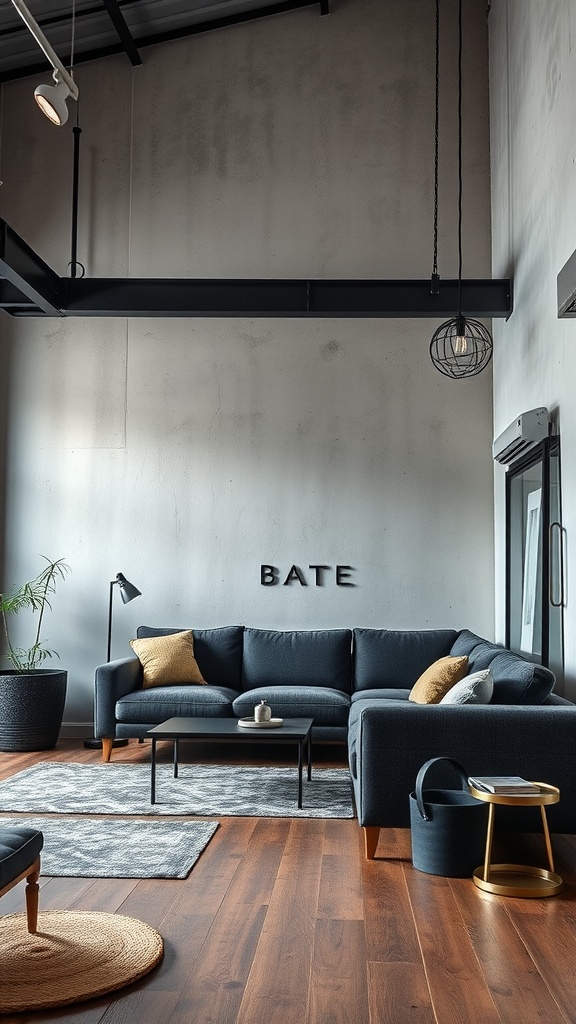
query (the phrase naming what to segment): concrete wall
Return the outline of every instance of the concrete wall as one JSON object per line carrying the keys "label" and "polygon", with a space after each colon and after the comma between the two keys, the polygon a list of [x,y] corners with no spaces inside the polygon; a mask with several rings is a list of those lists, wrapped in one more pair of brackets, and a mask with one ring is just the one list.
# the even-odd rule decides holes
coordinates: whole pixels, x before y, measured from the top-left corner
{"label": "concrete wall", "polygon": [[[570,627],[573,598],[576,588],[576,554],[572,541],[576,526],[576,405],[573,398],[576,375],[576,321],[557,319],[556,276],[576,247],[576,157],[573,128],[576,75],[573,47],[576,30],[576,6],[568,0],[543,4],[535,0],[494,0],[490,16],[490,36],[493,228],[493,274],[513,273],[515,285],[515,312],[508,322],[495,324],[494,395],[495,434],[501,432],[521,411],[541,405],[549,408],[560,431],[563,519],[567,534],[567,604],[565,610],[566,695],[576,698],[576,637]],[[497,592],[497,629],[500,639],[504,633],[504,469],[497,469],[496,509]]]}
{"label": "concrete wall", "polygon": [[[493,632],[493,559],[491,374],[453,383],[434,370],[427,353],[434,320],[25,320],[2,318],[12,355],[8,450],[7,581],[35,574],[39,555],[65,556],[73,571],[56,598],[46,633],[70,672],[67,723],[90,723],[94,666],[105,659],[108,582],[121,570],[144,595],[126,607],[115,597],[113,657],[129,653],[127,642],[138,623],[206,626],[233,623],[279,628],[354,625],[400,627],[468,626],[488,636]],[[434,5],[413,0],[340,0],[327,18],[310,9],[145,50],[143,67],[134,72],[119,58],[80,67],[82,147],[79,255],[90,276],[428,277],[432,260]],[[50,126],[33,108],[31,79],[4,89],[5,177],[1,214],[62,274],[69,257],[71,131]],[[466,3],[465,239],[465,277],[490,274],[487,68],[485,4]],[[455,5],[443,4],[447,61],[443,72],[440,271],[445,278],[456,275]],[[260,563],[274,564],[284,579],[293,563],[302,568],[309,585],[260,586]],[[353,587],[336,587],[333,570],[315,587],[310,563],[353,565]]]}

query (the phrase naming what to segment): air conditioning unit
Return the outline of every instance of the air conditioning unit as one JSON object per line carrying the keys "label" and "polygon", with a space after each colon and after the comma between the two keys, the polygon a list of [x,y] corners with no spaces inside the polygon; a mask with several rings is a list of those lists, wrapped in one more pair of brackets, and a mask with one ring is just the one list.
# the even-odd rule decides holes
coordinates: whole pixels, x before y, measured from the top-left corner
{"label": "air conditioning unit", "polygon": [[494,460],[501,464],[508,465],[523,455],[549,435],[549,422],[548,409],[541,407],[520,414],[501,435],[494,440],[492,450]]}

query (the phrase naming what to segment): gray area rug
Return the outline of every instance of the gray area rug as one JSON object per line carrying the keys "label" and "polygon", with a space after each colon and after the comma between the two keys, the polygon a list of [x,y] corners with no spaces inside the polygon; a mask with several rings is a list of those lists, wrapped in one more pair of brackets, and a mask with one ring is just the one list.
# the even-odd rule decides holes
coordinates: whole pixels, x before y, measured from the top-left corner
{"label": "gray area rug", "polygon": [[45,876],[66,877],[143,878],[185,878],[216,831],[218,824],[213,822],[106,820],[68,817],[64,819],[18,817],[20,818],[0,818],[0,833],[3,825],[25,825],[41,830],[44,835],[44,847],[41,854],[41,874]]}
{"label": "gray area rug", "polygon": [[313,769],[310,783],[304,777],[303,808],[297,809],[297,768],[195,765],[180,765],[178,778],[174,780],[172,765],[160,765],[157,769],[156,804],[150,804],[150,767],[146,765],[104,764],[88,765],[71,763],[41,762],[0,782],[0,811],[85,814],[235,816],[341,818],[353,818],[351,782],[348,769]]}

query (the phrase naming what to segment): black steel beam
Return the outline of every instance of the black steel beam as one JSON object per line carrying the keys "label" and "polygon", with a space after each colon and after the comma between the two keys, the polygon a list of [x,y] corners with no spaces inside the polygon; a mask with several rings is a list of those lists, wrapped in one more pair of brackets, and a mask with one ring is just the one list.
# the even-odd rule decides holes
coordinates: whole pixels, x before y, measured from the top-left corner
{"label": "black steel beam", "polygon": [[62,316],[63,296],[60,279],[56,274],[34,251],[28,244],[16,234],[5,221],[0,219],[0,275],[13,285],[23,295],[24,300],[39,308],[47,316]]}
{"label": "black steel beam", "polygon": [[[65,294],[63,310],[65,316],[152,317],[336,317],[449,318],[457,313],[458,281],[442,281],[438,295],[431,294],[429,280],[398,281],[368,280],[242,280],[81,278],[62,280]],[[468,280],[462,282],[462,312],[470,317],[506,318],[512,313],[512,288],[509,279],[494,280]]]}
{"label": "black steel beam", "polygon": [[104,5],[121,42],[124,50],[131,62],[132,66],[140,66],[142,61],[134,40],[116,1],[117,0],[103,0]]}
{"label": "black steel beam", "polygon": [[[283,0],[272,7],[262,7],[233,14],[161,32],[150,32],[145,35],[137,37],[134,41],[135,46],[142,48],[164,42],[171,41],[252,21],[313,6],[319,6],[321,14],[329,13],[329,0]],[[125,53],[124,43],[120,42],[84,50],[77,43],[74,59],[74,66]],[[12,69],[0,74],[0,84],[39,74],[46,74],[46,60],[39,60],[25,66]],[[65,68],[70,64],[70,55],[59,54]],[[82,14],[76,14],[77,31],[81,21]],[[41,28],[52,22],[43,19]],[[92,13],[90,8],[85,14]],[[67,19],[60,18],[53,21]]]}

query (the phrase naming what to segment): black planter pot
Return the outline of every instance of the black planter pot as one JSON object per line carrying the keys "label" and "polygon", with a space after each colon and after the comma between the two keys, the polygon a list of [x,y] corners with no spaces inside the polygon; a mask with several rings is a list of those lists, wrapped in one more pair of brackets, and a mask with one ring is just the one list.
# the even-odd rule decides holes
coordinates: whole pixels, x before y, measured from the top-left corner
{"label": "black planter pot", "polygon": [[67,683],[67,671],[58,669],[39,669],[23,674],[10,670],[0,672],[0,751],[13,752],[41,751],[54,748],[58,739],[63,715]]}

